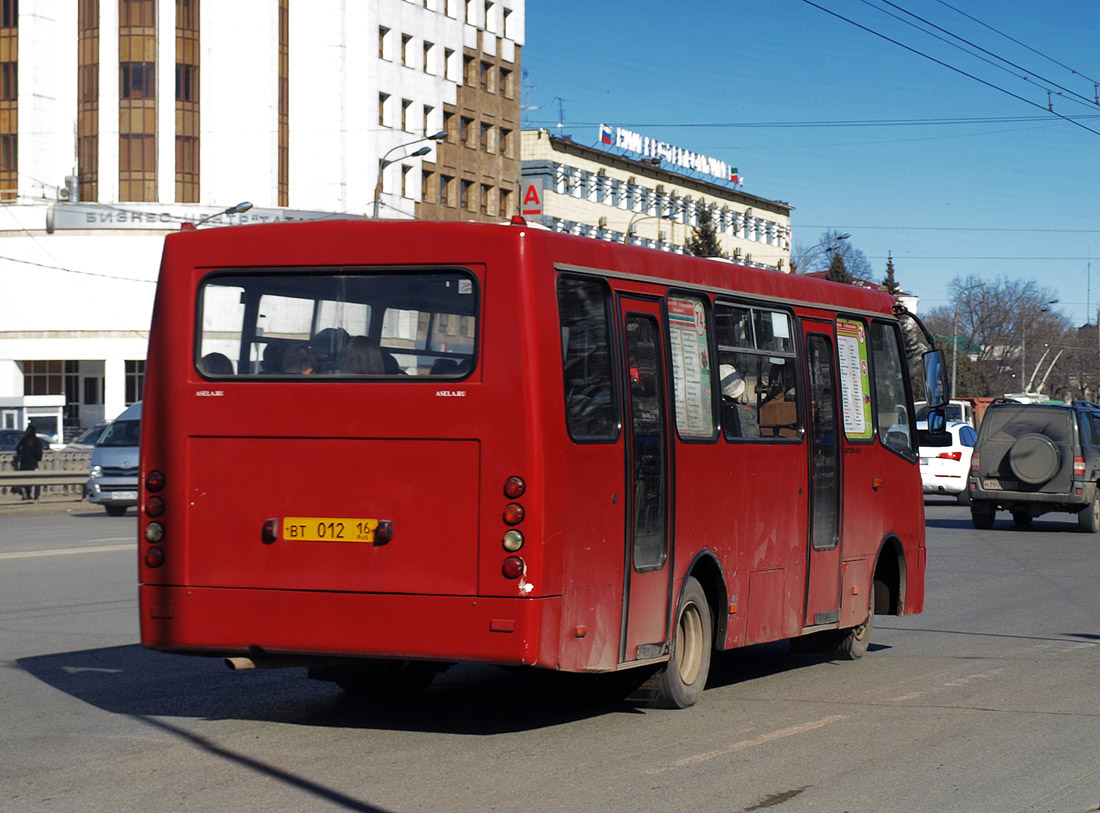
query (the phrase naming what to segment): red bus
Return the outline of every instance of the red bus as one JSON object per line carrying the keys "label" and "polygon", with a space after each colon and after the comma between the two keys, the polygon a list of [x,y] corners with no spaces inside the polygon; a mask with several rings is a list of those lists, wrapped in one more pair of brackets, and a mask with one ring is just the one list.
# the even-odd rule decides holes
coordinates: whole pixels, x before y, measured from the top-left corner
{"label": "red bus", "polygon": [[919,614],[924,602],[924,513],[906,340],[890,295],[831,282],[546,231],[518,220],[510,225],[345,220],[186,231],[167,237],[152,322],[144,397],[139,534],[141,638],[145,647],[224,658],[236,666],[306,665],[313,676],[377,692],[427,683],[444,664],[477,661],[588,673],[649,666],[645,687],[654,703],[678,708],[695,703],[705,683],[712,652],[785,638],[855,658],[866,650],[874,614]]}

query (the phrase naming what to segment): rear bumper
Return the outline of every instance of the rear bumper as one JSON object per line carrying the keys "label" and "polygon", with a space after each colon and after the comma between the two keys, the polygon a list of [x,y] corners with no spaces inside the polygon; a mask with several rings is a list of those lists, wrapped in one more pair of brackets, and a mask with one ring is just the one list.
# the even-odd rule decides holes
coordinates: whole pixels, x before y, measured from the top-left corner
{"label": "rear bumper", "polygon": [[1003,510],[1027,510],[1034,514],[1057,511],[1077,512],[1091,504],[1096,495],[1097,487],[1096,482],[1074,482],[1072,490],[1068,492],[1050,493],[999,490],[982,488],[980,483],[969,491],[971,500],[992,504]]}
{"label": "rear bumper", "polygon": [[384,657],[526,665],[554,668],[558,665],[560,622],[560,596],[532,599],[349,593],[140,585],[141,643],[148,648],[175,652],[223,656],[264,654],[348,657]]}

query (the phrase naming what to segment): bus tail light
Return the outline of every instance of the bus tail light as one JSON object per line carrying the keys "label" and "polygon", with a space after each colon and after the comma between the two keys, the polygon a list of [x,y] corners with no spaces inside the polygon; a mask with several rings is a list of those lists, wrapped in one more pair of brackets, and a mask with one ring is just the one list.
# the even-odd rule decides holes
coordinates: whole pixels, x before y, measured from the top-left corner
{"label": "bus tail light", "polygon": [[524,518],[524,509],[519,503],[511,503],[506,506],[503,516],[503,519],[506,524],[511,526],[518,525]]}
{"label": "bus tail light", "polygon": [[[152,521],[147,523],[143,532],[144,540],[152,545],[146,551],[143,557],[143,561],[146,566],[152,569],[158,568],[163,565],[165,558],[164,550],[160,545],[165,537],[165,528],[161,521]],[[164,514],[166,507],[165,500],[156,494],[164,489],[166,482],[165,475],[160,471],[154,470],[147,474],[144,482],[145,488],[152,496],[148,496],[144,505],[145,515],[150,518],[158,518]]]}
{"label": "bus tail light", "polygon": [[525,564],[523,559],[517,556],[510,556],[505,559],[502,568],[502,572],[505,577],[509,579],[516,579],[523,575],[525,568]]}
{"label": "bus tail light", "polygon": [[504,495],[510,499],[515,500],[523,496],[526,488],[524,480],[520,477],[516,476],[512,476],[507,479],[504,488]]}

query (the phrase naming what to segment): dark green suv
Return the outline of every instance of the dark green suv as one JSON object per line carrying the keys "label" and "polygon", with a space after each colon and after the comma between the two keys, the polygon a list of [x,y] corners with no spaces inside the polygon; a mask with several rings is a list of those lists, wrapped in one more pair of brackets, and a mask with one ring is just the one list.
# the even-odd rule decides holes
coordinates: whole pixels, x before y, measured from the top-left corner
{"label": "dark green suv", "polygon": [[968,485],[973,526],[983,530],[992,528],[996,510],[1009,510],[1016,527],[1027,527],[1033,518],[1049,512],[1067,512],[1076,514],[1081,528],[1092,533],[1100,532],[1100,495],[1097,484],[1100,479],[1100,406],[1091,402],[1075,401],[1070,404],[1055,403],[1033,404],[996,401],[985,413],[972,459]]}

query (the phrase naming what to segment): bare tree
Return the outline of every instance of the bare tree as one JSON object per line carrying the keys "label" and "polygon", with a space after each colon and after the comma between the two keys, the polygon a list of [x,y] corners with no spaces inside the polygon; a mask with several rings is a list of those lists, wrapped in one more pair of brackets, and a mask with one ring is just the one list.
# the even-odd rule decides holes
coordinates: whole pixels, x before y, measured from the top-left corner
{"label": "bare tree", "polygon": [[840,257],[848,274],[855,278],[867,281],[874,280],[874,270],[862,251],[853,246],[846,235],[833,228],[824,232],[817,243],[809,246],[798,243],[793,246],[791,259],[792,265],[800,274],[827,271],[832,263],[834,255]]}
{"label": "bare tree", "polygon": [[[1069,320],[1053,308],[1057,301],[1052,290],[1041,286],[1034,280],[1013,279],[1003,276],[988,280],[976,275],[955,278],[948,284],[948,294],[953,304],[935,309],[924,320],[938,336],[951,336],[957,330],[985,380],[988,391],[984,395],[1002,395],[1012,392],[1020,392],[1039,383],[1047,366],[1057,355],[1057,349],[1065,345]],[[1050,382],[1058,380],[1060,356],[1051,371],[1045,392],[1051,393]],[[1035,373],[1041,359],[1043,368]]]}

